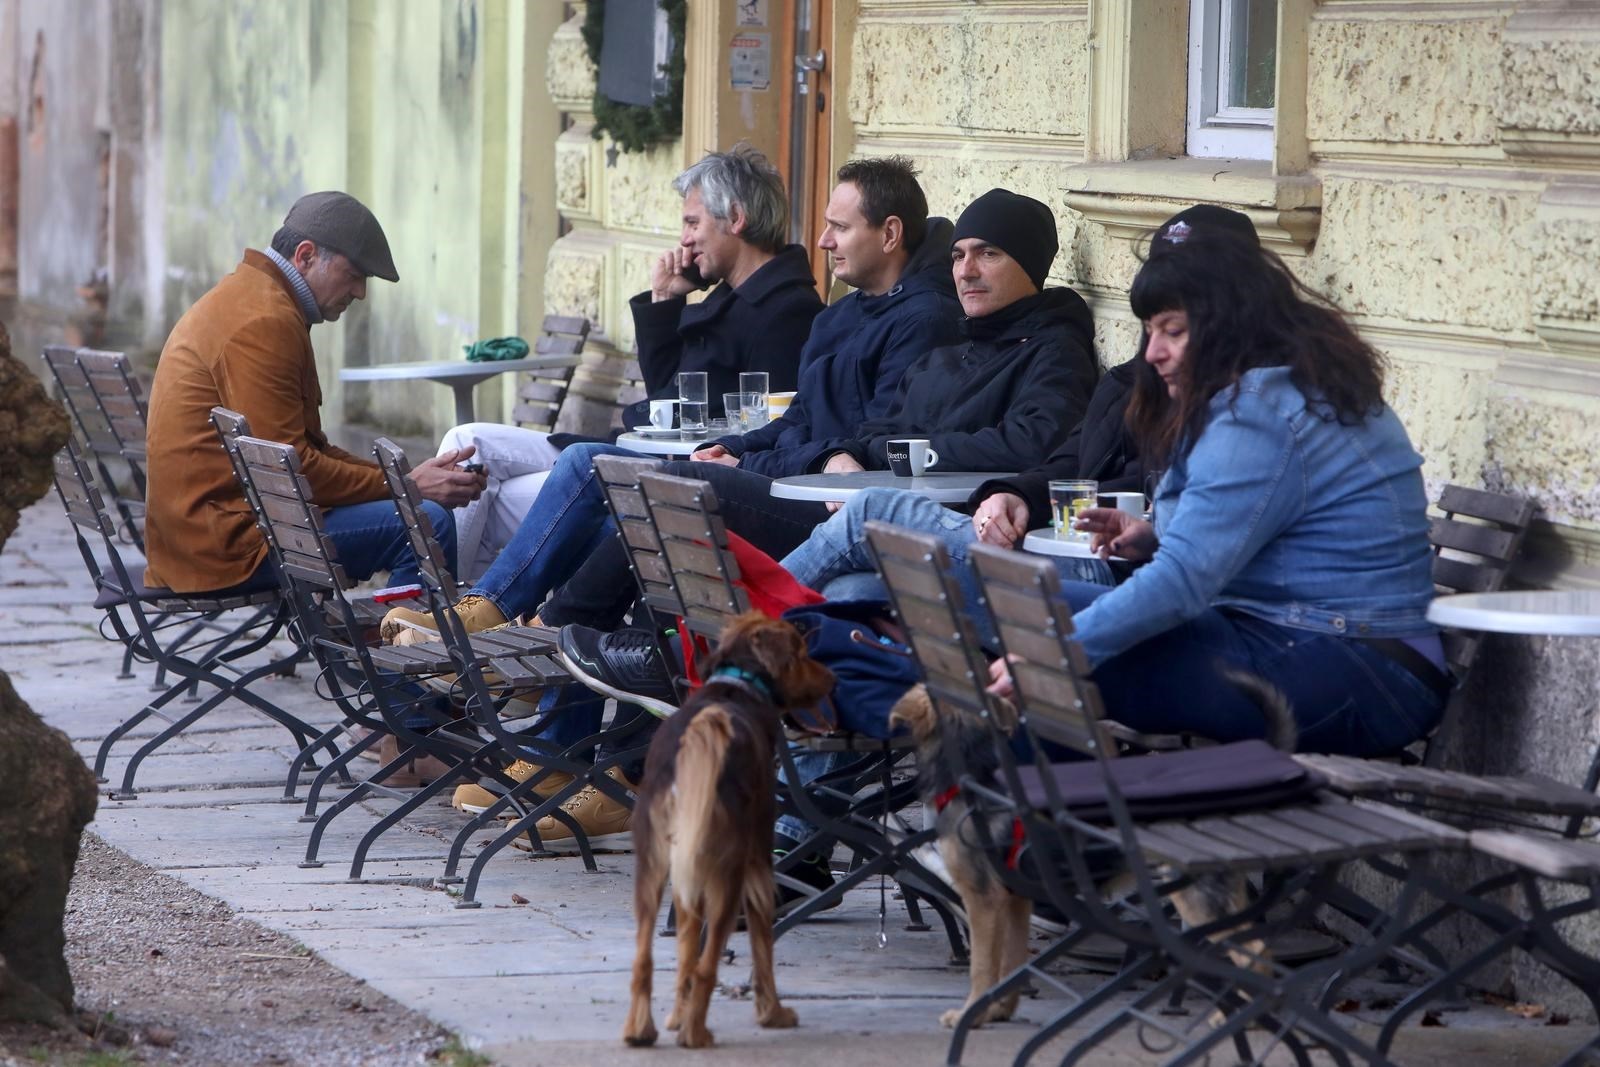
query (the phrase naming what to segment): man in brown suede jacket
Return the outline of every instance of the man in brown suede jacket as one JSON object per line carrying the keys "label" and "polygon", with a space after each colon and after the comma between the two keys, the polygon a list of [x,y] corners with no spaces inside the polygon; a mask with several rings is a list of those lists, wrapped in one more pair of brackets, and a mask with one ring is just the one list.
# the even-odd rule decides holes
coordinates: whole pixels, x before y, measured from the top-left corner
{"label": "man in brown suede jacket", "polygon": [[[299,198],[266,251],[247,250],[240,265],[195,303],[176,324],[161,353],[149,403],[146,543],[148,551],[147,585],[191,593],[273,583],[265,568],[266,547],[208,417],[217,404],[243,413],[256,437],[294,445],[314,502],[325,508],[325,525],[346,571],[358,581],[387,570],[397,584],[418,581],[416,562],[377,465],[330,445],[320,425],[321,393],[309,330],[314,323],[335,321],[352,302],[365,298],[368,277],[399,281],[385,237],[374,215],[356,199],[340,192],[320,192]],[[454,565],[454,530],[449,509],[469,502],[483,489],[484,477],[456,467],[474,451],[469,448],[425,460],[413,469],[430,518]]]}

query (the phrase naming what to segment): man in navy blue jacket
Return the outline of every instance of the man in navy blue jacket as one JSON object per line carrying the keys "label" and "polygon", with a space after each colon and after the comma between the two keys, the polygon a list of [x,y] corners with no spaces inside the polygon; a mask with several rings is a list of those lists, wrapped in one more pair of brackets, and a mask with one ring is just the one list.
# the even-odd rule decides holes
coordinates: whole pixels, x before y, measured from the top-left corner
{"label": "man in navy blue jacket", "polygon": [[842,167],[824,217],[826,227],[818,244],[829,253],[833,277],[855,288],[816,316],[801,354],[798,393],[784,416],[753,432],[721,438],[696,452],[692,459],[720,463],[774,478],[802,473],[813,462],[819,442],[852,434],[860,424],[889,415],[904,371],[916,359],[959,338],[961,313],[949,268],[948,250],[953,228],[946,218],[928,218],[926,200],[909,159],[891,157],[850,161]]}

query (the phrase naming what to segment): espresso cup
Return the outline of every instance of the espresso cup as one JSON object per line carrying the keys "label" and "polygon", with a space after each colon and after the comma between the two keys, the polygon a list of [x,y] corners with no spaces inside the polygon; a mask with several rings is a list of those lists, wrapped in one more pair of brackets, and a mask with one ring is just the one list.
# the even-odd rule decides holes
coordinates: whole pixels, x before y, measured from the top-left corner
{"label": "espresso cup", "polygon": [[1127,492],[1100,492],[1098,498],[1098,506],[1102,508],[1114,508],[1123,512],[1134,518],[1142,518],[1145,511],[1145,495],[1140,492]]}
{"label": "espresso cup", "polygon": [[672,428],[675,420],[675,411],[678,401],[670,399],[650,401],[649,410],[649,420],[652,427],[661,430],[667,430]]}
{"label": "espresso cup", "polygon": [[930,447],[930,442],[926,439],[900,439],[887,442],[886,453],[890,468],[893,474],[900,477],[913,477],[922,476],[928,468],[935,466],[938,461],[938,453]]}

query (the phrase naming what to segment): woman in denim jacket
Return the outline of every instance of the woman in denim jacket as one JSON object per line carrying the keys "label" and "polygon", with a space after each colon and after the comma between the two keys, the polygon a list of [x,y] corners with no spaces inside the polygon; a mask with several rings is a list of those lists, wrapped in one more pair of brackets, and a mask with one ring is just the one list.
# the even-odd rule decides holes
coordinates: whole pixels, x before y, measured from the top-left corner
{"label": "woman in denim jacket", "polygon": [[1449,688],[1442,648],[1424,613],[1433,594],[1422,462],[1395,413],[1382,402],[1383,360],[1334,309],[1313,301],[1276,256],[1228,234],[1164,226],[1130,292],[1130,304],[1151,338],[1143,356],[1160,376],[1137,385],[1128,420],[1152,469],[1167,468],[1156,492],[1154,525],[1110,509],[1092,509],[1081,522],[1097,550],[1148,562],[1117,589],[1066,582],[1081,640],[1112,718],[1140,731],[1197,733],[1223,742],[1263,735],[1265,722],[1253,701],[1221,676],[1225,666],[1254,672],[1283,691],[1293,706],[1303,750],[1365,755],[1392,753],[1427,733],[1438,721]]}

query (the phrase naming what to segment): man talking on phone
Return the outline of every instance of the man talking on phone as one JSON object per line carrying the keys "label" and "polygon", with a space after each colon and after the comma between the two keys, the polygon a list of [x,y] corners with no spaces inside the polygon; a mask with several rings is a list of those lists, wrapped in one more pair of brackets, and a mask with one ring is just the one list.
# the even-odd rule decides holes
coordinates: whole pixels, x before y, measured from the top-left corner
{"label": "man talking on phone", "polygon": [[[647,399],[625,409],[621,420],[629,429],[649,423],[649,401],[678,398],[676,376],[682,372],[707,372],[711,415],[718,415],[723,393],[737,391],[740,372],[766,371],[771,391],[794,391],[799,377],[800,354],[814,318],[822,309],[805,248],[787,242],[788,196],[780,176],[760,152],[741,142],[728,152],[712,152],[677,176],[673,185],[683,198],[681,242],[651,263],[650,289],[629,300]],[[687,295],[715,283],[715,287],[701,302],[689,304]]]}

